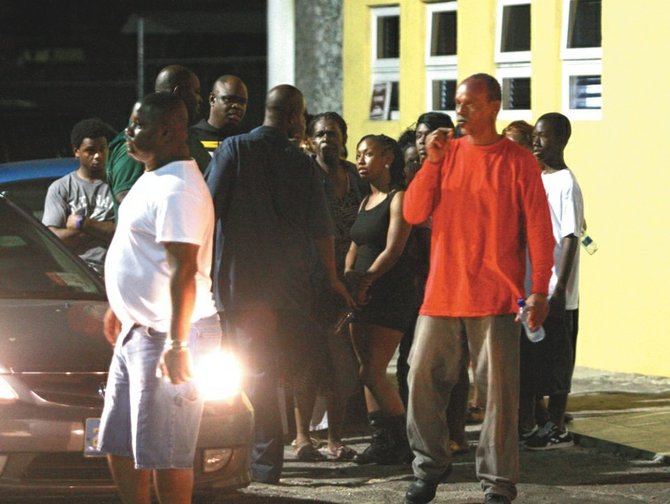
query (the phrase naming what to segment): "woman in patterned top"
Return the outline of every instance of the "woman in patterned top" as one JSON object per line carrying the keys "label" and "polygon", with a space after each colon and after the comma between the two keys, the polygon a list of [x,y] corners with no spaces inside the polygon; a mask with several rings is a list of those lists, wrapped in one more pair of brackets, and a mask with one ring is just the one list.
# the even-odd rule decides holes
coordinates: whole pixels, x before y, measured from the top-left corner
{"label": "woman in patterned top", "polygon": [[[346,155],[347,126],[342,117],[333,111],[314,115],[308,124],[307,134],[315,161],[323,178],[325,192],[334,226],[336,266],[343,278],[345,257],[350,245],[349,231],[356,217],[361,200],[367,192],[367,187],[360,179],[354,166],[343,159]],[[330,355],[331,372],[326,374],[331,377],[330,383],[325,384],[326,405],[328,416],[328,445],[325,451],[328,456],[340,460],[352,459],[355,452],[341,441],[347,399],[361,388],[357,376],[356,361],[350,341],[345,335],[334,333],[333,328],[347,308],[339,297],[330,289],[322,268],[318,267],[314,270],[313,283],[315,290],[313,311],[314,317],[321,329],[321,335]],[[298,457],[320,459],[315,450],[308,447],[298,451]]]}

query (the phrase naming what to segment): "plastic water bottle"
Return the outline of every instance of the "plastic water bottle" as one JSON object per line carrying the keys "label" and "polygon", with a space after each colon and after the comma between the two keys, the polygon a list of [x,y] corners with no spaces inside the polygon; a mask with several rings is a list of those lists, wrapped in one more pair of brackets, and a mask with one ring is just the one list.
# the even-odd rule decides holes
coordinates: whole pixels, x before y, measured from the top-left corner
{"label": "plastic water bottle", "polygon": [[536,343],[542,341],[545,337],[545,332],[543,327],[541,326],[535,330],[531,330],[528,324],[528,318],[529,314],[528,307],[524,298],[520,298],[516,301],[519,307],[519,318],[524,328],[525,333],[529,341]]}
{"label": "plastic water bottle", "polygon": [[581,241],[581,242],[583,246],[590,255],[593,255],[598,249],[597,243],[588,235],[584,235]]}

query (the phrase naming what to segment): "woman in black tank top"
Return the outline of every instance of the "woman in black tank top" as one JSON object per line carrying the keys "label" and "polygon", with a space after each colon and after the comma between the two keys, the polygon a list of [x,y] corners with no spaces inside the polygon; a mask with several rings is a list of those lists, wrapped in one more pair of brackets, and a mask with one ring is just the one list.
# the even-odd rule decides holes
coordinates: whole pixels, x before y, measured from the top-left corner
{"label": "woman in black tank top", "polygon": [[385,135],[369,135],[362,138],[357,147],[356,158],[359,176],[370,185],[370,195],[364,199],[351,230],[352,243],[345,261],[345,275],[352,287],[352,294],[360,307],[350,327],[352,340],[360,365],[360,375],[364,385],[369,418],[373,431],[372,444],[353,460],[358,463],[401,463],[409,460],[410,453],[405,430],[405,410],[397,390],[386,378],[386,369],[416,308],[417,301],[408,260],[404,252],[411,228],[402,215],[403,190],[397,190],[403,186],[403,158],[395,141]]}

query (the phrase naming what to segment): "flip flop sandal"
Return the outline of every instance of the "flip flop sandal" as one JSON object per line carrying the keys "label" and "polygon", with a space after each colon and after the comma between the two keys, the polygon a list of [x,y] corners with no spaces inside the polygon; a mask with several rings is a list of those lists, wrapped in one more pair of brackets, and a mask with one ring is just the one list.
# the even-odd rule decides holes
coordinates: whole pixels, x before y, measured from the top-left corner
{"label": "flip flop sandal", "polygon": [[345,445],[341,445],[333,449],[329,449],[327,450],[332,460],[341,461],[348,461],[353,459],[357,454],[355,450]]}
{"label": "flip flop sandal", "polygon": [[324,455],[310,443],[296,448],[295,452],[295,456],[297,460],[304,462],[313,462],[322,461],[326,460],[326,456]]}
{"label": "flip flop sandal", "polygon": [[[320,448],[324,442],[314,437],[310,437],[310,440],[312,444],[315,448]],[[291,441],[291,446],[295,448],[297,445],[297,439],[293,439],[292,443]]]}

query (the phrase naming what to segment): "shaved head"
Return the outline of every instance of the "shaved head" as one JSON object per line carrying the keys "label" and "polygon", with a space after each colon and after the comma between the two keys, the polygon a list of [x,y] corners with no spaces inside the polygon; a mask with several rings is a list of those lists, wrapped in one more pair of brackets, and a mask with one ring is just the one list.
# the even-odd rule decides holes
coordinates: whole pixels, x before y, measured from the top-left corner
{"label": "shaved head", "polygon": [[163,68],[156,77],[155,84],[155,93],[165,92],[172,93],[175,87],[188,85],[195,75],[192,71],[185,67],[180,65],[170,65]]}
{"label": "shaved head", "polygon": [[285,84],[283,85],[279,85],[273,88],[268,92],[266,100],[266,111],[271,111],[277,114],[286,114],[303,107],[304,103],[304,98],[302,92],[294,86]]}
{"label": "shaved head", "polygon": [[216,80],[209,95],[209,101],[210,109],[208,121],[210,125],[219,130],[228,134],[234,133],[245,115],[248,101],[248,93],[246,85],[239,77],[232,75],[223,75]]}
{"label": "shaved head", "polygon": [[266,107],[264,125],[271,126],[284,130],[290,138],[303,137],[305,129],[305,102],[304,97],[301,91],[292,85],[284,84],[273,88],[268,92],[266,100]]}
{"label": "shaved head", "polygon": [[158,93],[166,92],[175,94],[184,101],[189,115],[189,123],[194,122],[199,116],[202,99],[200,95],[200,82],[197,76],[189,69],[181,65],[168,65],[162,69],[156,77],[155,86],[155,92]]}
{"label": "shaved head", "polygon": [[220,85],[227,84],[231,86],[243,86],[246,91],[246,86],[244,82],[238,77],[234,75],[222,75],[214,82],[213,90]]}

